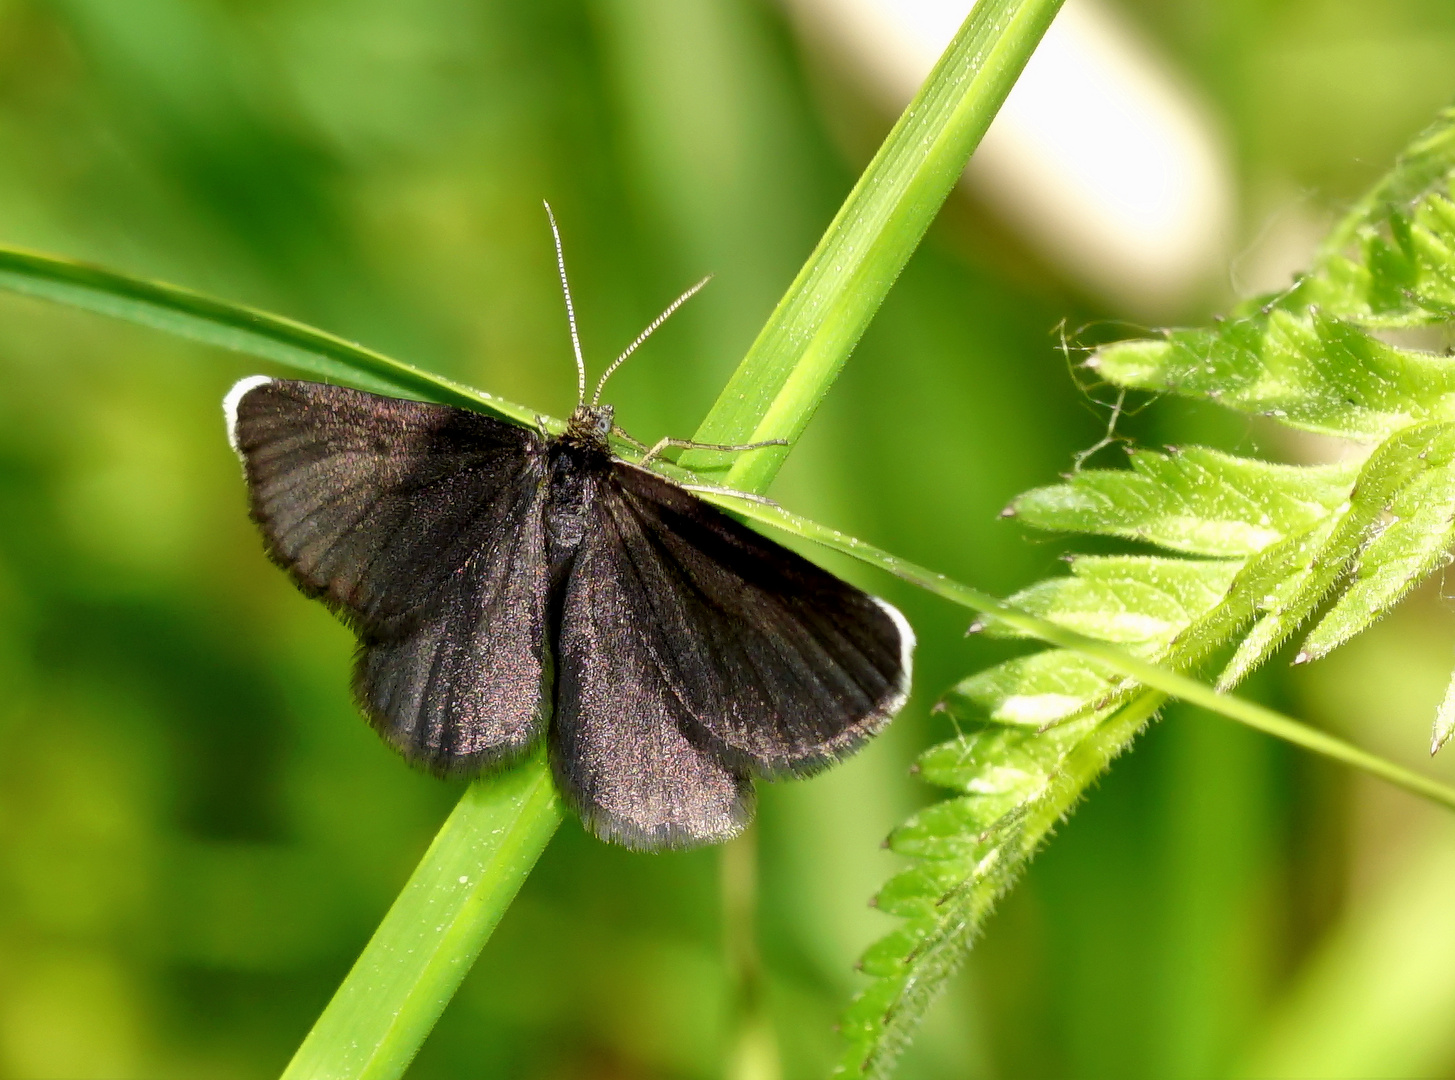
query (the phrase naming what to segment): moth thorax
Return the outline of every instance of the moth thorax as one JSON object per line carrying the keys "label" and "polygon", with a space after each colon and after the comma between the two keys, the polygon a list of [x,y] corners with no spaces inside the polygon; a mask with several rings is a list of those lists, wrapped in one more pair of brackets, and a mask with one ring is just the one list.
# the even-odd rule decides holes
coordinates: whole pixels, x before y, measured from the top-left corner
{"label": "moth thorax", "polygon": [[614,411],[612,405],[590,405],[582,404],[577,407],[570,416],[565,436],[567,440],[578,445],[599,447],[605,449],[609,444],[608,439],[614,425]]}

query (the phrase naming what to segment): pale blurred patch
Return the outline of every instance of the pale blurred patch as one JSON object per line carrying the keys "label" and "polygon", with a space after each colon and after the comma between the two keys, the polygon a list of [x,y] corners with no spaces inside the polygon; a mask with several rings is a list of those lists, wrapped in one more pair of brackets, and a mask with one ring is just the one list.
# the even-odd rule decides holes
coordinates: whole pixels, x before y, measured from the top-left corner
{"label": "pale blurred patch", "polygon": [[[1353,783],[1347,908],[1269,1012],[1237,1075],[1253,1077],[1347,1078],[1445,1076],[1455,1064],[1455,1027],[1448,1022],[1455,1005],[1455,824],[1449,812],[1362,775]],[[1455,655],[1446,575],[1438,574],[1385,620],[1327,658],[1296,671],[1300,715],[1376,753],[1449,783],[1455,776],[1455,759],[1428,757],[1429,728]]]}
{"label": "pale blurred patch", "polygon": [[1296,277],[1310,269],[1319,245],[1335,223],[1335,215],[1318,201],[1313,192],[1301,189],[1287,180],[1262,182],[1250,195],[1248,215],[1252,236],[1230,260],[1227,273],[1231,292],[1240,299],[1286,290],[1294,284]]}
{"label": "pale blurred patch", "polygon": [[1341,1078],[1445,1076],[1451,1066],[1455,1037],[1449,1018],[1455,1007],[1455,926],[1449,915],[1455,904],[1455,822],[1447,815],[1431,822],[1370,894],[1357,903],[1323,944],[1274,1014],[1264,1036],[1238,1075],[1263,1078]]}
{"label": "pale blurred patch", "polygon": [[[964,185],[1070,279],[1131,315],[1153,319],[1175,314],[1204,294],[1223,270],[1236,215],[1234,181],[1217,124],[1193,93],[1134,30],[1097,0],[1070,0],[1059,14],[974,155]],[[970,8],[958,0],[788,0],[805,32],[862,75],[869,94],[887,108],[900,109],[910,100]]]}

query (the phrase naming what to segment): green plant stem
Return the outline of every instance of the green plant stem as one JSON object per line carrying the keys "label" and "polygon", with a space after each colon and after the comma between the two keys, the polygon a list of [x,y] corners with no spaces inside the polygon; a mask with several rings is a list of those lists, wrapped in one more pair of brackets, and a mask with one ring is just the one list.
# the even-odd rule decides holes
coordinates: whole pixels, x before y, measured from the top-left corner
{"label": "green plant stem", "polygon": [[1043,793],[1032,800],[1032,807],[1000,851],[990,854],[973,869],[959,874],[957,883],[945,883],[932,905],[933,913],[904,944],[914,976],[901,979],[891,977],[879,985],[892,987],[892,993],[872,998],[872,1015],[853,1014],[862,998],[845,1018],[844,1029],[848,1042],[847,1052],[833,1076],[883,1080],[891,1075],[896,1058],[908,1044],[927,1007],[962,961],[990,912],[1052,830],[1072,812],[1089,787],[1163,704],[1167,696],[1155,690],[1142,690],[1081,738],[1053,772]]}
{"label": "green plant stem", "polygon": [[[963,171],[971,155],[1063,0],[979,0],[918,94],[891,131],[696,432],[695,439],[708,444],[783,440],[788,444],[736,455],[723,481],[734,490],[760,494],[766,490]],[[755,867],[744,864],[757,850],[746,843],[724,849],[722,864],[727,903],[729,961],[737,987],[728,1075],[733,1080],[776,1077],[780,1070],[771,1024],[760,999],[761,977],[751,936],[756,902]],[[724,459],[710,451],[688,451],[681,466],[704,469]]]}
{"label": "green plant stem", "polygon": [[[182,289],[36,253],[0,248],[0,288],[103,314],[361,386],[485,409],[521,422],[536,417],[533,410],[413,368],[313,328]],[[1455,791],[1263,707],[1217,691],[1185,676],[1139,661],[1111,645],[1090,639],[1007,607],[994,598],[828,528],[783,511],[727,497],[703,495],[742,517],[848,554],[968,608],[996,616],[1038,638],[1098,658],[1147,685],[1373,775],[1446,806],[1455,808]],[[523,804],[512,826],[544,846],[560,817],[559,807]],[[367,948],[366,955],[385,955],[396,950],[390,938],[408,928],[398,904]],[[341,1012],[331,1004],[305,1045],[313,1053],[340,1040],[337,1028]],[[383,973],[361,960],[340,989],[338,999],[371,997],[368,981]],[[548,785],[547,767],[538,760],[518,767],[513,783]],[[449,879],[430,872],[428,856],[412,881]],[[500,882],[502,898],[513,895],[524,876]],[[500,915],[478,906],[474,911],[487,917],[486,936]],[[452,818],[447,827],[468,831],[469,820]],[[420,986],[424,1000],[438,993],[438,986]],[[546,417],[547,427],[559,428],[562,422]],[[427,1027],[415,1031],[421,1040]]]}
{"label": "green plant stem", "polygon": [[[770,483],[964,169],[967,162],[1059,8],[1063,0],[978,0],[924,85],[889,134],[697,431],[696,440],[712,443],[739,443],[781,439],[791,444],[740,454],[723,482],[739,491],[762,492]],[[723,459],[700,450],[684,456],[683,465],[701,470]]]}
{"label": "green plant stem", "polygon": [[[0,288],[103,314],[364,387],[485,409],[527,423],[535,411],[416,369],[313,328],[182,289],[36,253],[0,248]],[[741,517],[849,554],[972,610],[992,614],[1046,642],[1095,656],[1147,685],[1370,774],[1446,806],[1455,808],[1455,791],[1270,710],[1219,692],[1185,676],[1139,661],[1111,645],[1090,639],[1007,607],[992,597],[781,509],[713,495],[703,495]],[[346,1037],[339,1029],[340,1016],[351,1015],[362,1025],[370,1017],[329,1005],[297,1060],[313,1060],[320,1047],[358,1040],[362,1046],[378,1044],[362,1029]],[[561,817],[558,805],[518,804],[518,819],[510,825],[543,848]],[[394,943],[409,930],[403,896],[365,951],[375,957],[409,950]],[[339,991],[336,1001],[371,999],[382,969],[361,959]],[[545,764],[539,760],[518,767],[510,783],[550,787]],[[407,1060],[418,1046],[399,1053],[399,1040],[407,1029],[421,1041],[429,1028],[391,1028],[392,1060]],[[529,866],[507,860],[503,867],[515,866],[519,876],[498,882],[503,900],[514,894]],[[435,873],[428,864],[438,849],[433,847],[411,881],[450,880],[447,872]],[[472,911],[485,919],[482,942],[500,915],[481,905]],[[420,985],[420,1000],[442,1002],[439,985]],[[397,979],[381,1001],[409,998]],[[451,818],[446,827],[464,833],[471,829],[469,817]],[[562,422],[546,417],[547,427],[559,428]],[[485,836],[497,826],[480,824]]]}
{"label": "green plant stem", "polygon": [[473,783],[455,807],[354,966],[284,1072],[284,1080],[381,1080],[402,1075],[520,888],[561,820],[562,807],[541,753],[533,759],[497,777]]}

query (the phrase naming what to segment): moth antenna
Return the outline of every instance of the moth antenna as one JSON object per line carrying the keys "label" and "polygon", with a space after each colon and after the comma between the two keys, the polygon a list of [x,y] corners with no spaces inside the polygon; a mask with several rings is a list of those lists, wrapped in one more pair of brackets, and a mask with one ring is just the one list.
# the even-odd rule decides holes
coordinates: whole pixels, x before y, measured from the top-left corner
{"label": "moth antenna", "polygon": [[580,343],[571,291],[569,285],[566,269],[561,238],[555,217],[548,201],[543,201],[553,236],[558,267],[568,319],[570,333],[578,376],[578,406],[585,403],[586,375],[584,360]]}
{"label": "moth antenna", "polygon": [[631,355],[679,308],[706,285],[711,279],[713,275],[708,275],[687,290],[675,300],[654,320],[641,333],[606,370],[600,378],[596,386],[591,403],[592,407],[597,407],[604,386],[609,376]]}

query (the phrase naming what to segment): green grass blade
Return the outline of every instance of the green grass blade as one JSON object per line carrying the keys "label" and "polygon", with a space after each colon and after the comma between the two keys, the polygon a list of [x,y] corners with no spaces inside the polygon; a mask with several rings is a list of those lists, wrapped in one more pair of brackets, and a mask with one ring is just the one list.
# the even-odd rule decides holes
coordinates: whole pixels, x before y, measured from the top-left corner
{"label": "green grass blade", "polygon": [[[930,76],[877,153],[719,397],[695,437],[702,442],[729,443],[798,438],[956,182],[972,153],[1060,6],[1063,0],[979,0]],[[782,445],[739,455],[723,481],[737,490],[763,492],[777,472],[791,447]],[[722,459],[701,451],[684,457],[684,465],[701,469]]]}
{"label": "green grass blade", "polygon": [[1455,672],[1452,676],[1434,722],[1430,752],[1432,756],[1437,753],[1455,737]]}
{"label": "green grass blade", "polygon": [[451,814],[349,974],[285,1071],[284,1080],[381,1080],[402,1075],[521,886],[561,820],[563,810],[542,753],[507,773],[472,784]]}
{"label": "green grass blade", "polygon": [[167,284],[149,281],[91,265],[18,249],[0,247],[0,288],[105,315],[168,332],[179,337],[243,353],[328,379],[344,382],[368,390],[484,410],[527,424],[534,422],[533,411],[393,359],[375,351],[295,321]]}
{"label": "green grass blade", "polygon": [[890,836],[890,847],[900,854],[919,854],[916,864],[891,878],[875,899],[878,909],[905,919],[899,928],[868,949],[861,960],[861,969],[874,980],[846,1011],[841,1023],[846,1049],[833,1075],[844,1080],[886,1080],[929,1003],[962,962],[995,902],[1012,886],[1036,848],[1163,703],[1164,695],[1145,690],[1079,737],[1063,726],[1041,737],[1024,730],[985,745],[940,746],[920,759],[925,780],[955,787],[957,772],[974,785],[972,795],[932,805]]}
{"label": "green grass blade", "polygon": [[[289,1066],[288,1077],[395,1077],[407,1067],[557,827],[563,814],[543,755],[536,756],[506,773],[472,785],[447,820],[404,889]],[[379,392],[441,402],[489,412],[523,423],[534,423],[536,411],[411,366],[302,323],[184,289],[38,253],[0,247],[0,288],[158,329],[186,339],[246,354],[307,374]]]}

